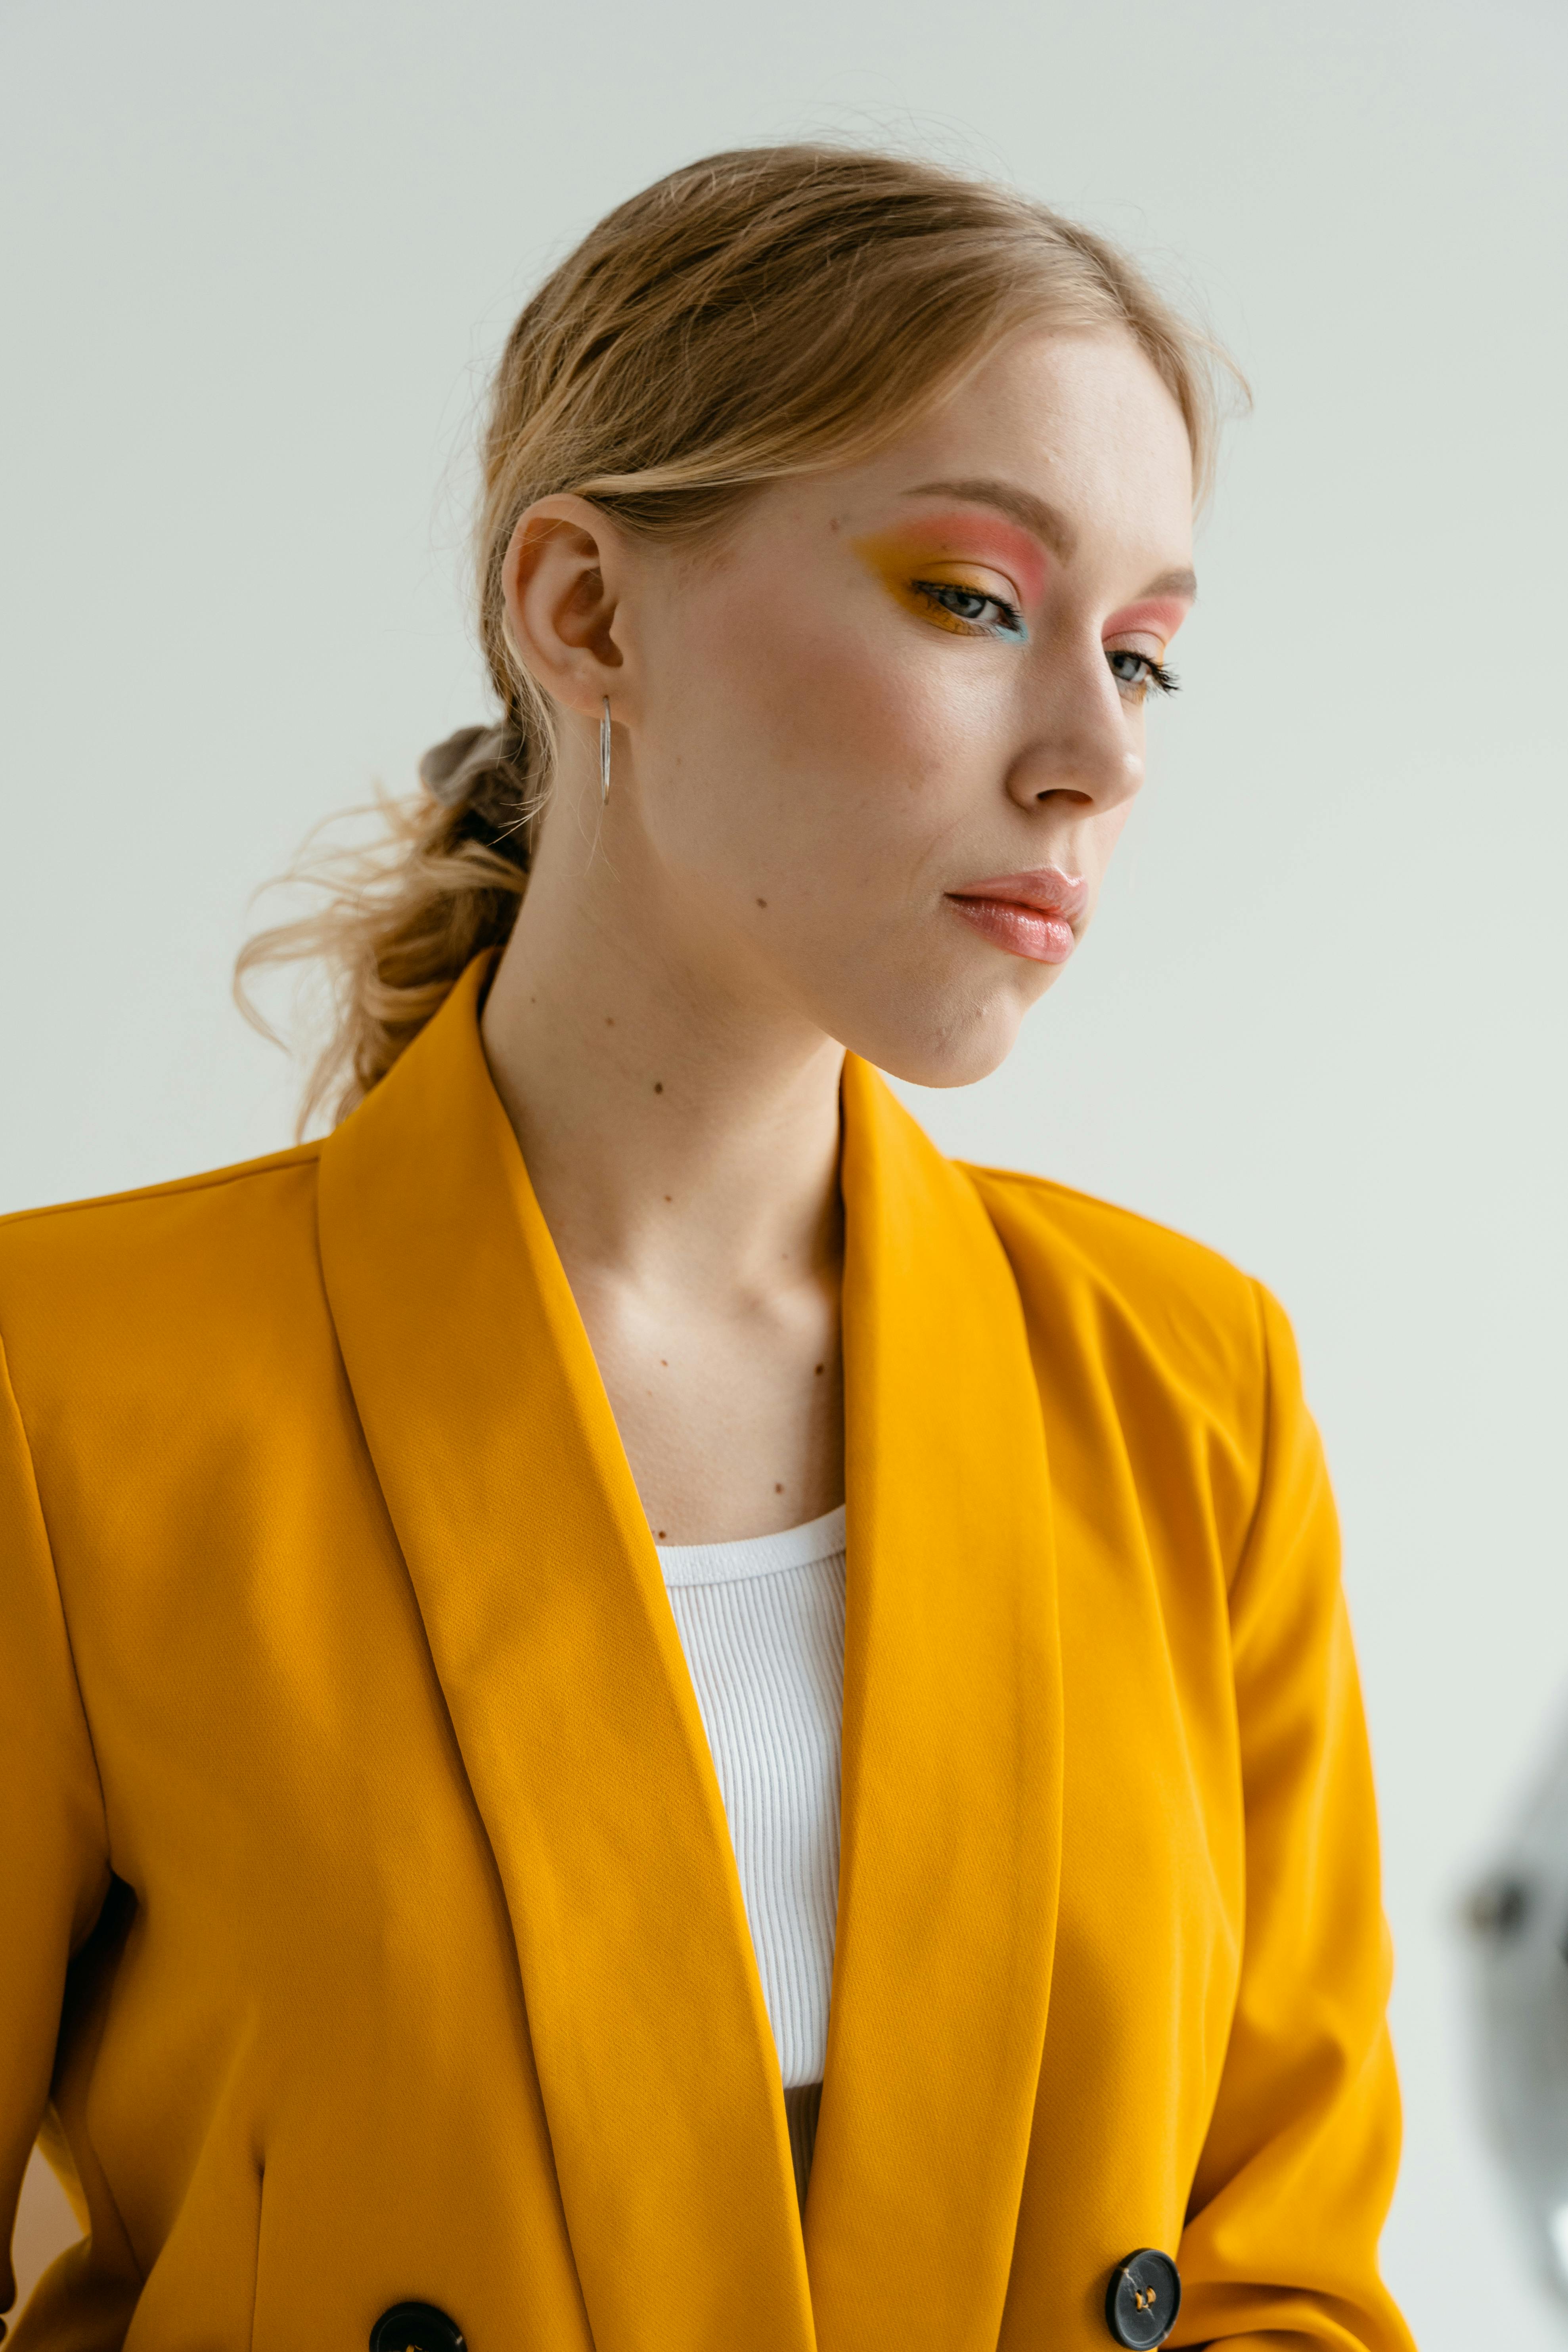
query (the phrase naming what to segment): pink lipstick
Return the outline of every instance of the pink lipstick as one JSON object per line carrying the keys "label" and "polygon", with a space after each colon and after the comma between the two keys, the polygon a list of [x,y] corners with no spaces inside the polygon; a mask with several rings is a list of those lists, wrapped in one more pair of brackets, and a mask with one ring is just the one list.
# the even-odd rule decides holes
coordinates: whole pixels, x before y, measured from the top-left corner
{"label": "pink lipstick", "polygon": [[1009,875],[976,881],[944,894],[956,911],[997,945],[1013,953],[1042,963],[1058,964],[1067,961],[1076,943],[1074,925],[1082,917],[1089,891],[1083,877],[1071,876],[1053,866]]}

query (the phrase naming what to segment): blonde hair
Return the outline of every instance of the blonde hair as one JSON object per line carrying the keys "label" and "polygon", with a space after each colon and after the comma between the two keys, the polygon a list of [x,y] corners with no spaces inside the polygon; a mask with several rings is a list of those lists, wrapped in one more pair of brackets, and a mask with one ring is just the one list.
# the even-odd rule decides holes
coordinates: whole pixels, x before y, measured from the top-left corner
{"label": "blonde hair", "polygon": [[329,1102],[340,1117],[375,1085],[440,1004],[474,953],[506,941],[515,919],[556,753],[552,706],[514,656],[504,630],[503,564],[519,517],[542,496],[570,491],[594,501],[630,531],[671,543],[711,533],[764,483],[857,460],[894,438],[949,394],[1001,339],[1023,325],[1127,330],[1149,356],[1186,420],[1199,500],[1212,479],[1223,352],[1169,306],[1131,262],[1103,238],[1018,194],[897,155],[808,144],[722,152],[675,172],[610,212],[548,278],[513,326],[495,377],[482,440],[483,486],[475,544],[480,641],[504,715],[500,727],[455,739],[421,763],[425,790],[406,802],[381,801],[386,836],[374,848],[309,855],[289,877],[323,891],[317,912],[253,938],[237,965],[237,991],[258,966],[319,959],[333,994],[335,1025],[309,1077],[300,1126]]}

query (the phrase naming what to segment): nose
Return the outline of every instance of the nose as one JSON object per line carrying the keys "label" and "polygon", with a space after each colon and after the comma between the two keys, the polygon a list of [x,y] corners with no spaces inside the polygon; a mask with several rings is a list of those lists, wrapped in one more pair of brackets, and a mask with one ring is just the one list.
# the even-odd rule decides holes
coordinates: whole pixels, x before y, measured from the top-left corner
{"label": "nose", "polygon": [[1038,701],[1032,707],[1030,733],[1016,757],[1007,778],[1008,795],[1023,809],[1075,803],[1085,814],[1107,812],[1131,799],[1142,783],[1144,772],[1142,730],[1138,710],[1125,703],[1097,639],[1091,647],[1058,650],[1047,667]]}

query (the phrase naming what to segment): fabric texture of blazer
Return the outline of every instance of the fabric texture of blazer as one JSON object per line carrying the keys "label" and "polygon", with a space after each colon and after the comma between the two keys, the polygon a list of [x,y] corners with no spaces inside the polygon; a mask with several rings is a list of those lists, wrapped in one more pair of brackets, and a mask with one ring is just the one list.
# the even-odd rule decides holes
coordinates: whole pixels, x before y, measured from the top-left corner
{"label": "fabric texture of blazer", "polygon": [[87,2231],[12,2324],[17,2352],[361,2352],[381,2311],[411,2297],[448,2313],[473,2352],[1079,2352],[1105,2347],[1107,2276],[1132,2248],[1173,2254],[1185,2285],[1173,2344],[1247,2352],[1409,2352],[1375,2263],[1399,2139],[1372,1787],[1329,1490],[1286,1322],[1268,1294],[1201,1246],[1048,1182],[949,1162],[855,1056],[843,1076],[847,1558],[841,1872],[825,2090],[804,2225],[794,2189],[781,2084],[716,1780],[643,1511],[582,1323],[482,1055],[479,963],[363,1105],[322,1143],[153,1191],[6,1220],[0,1241],[0,2214],[40,2133]]}

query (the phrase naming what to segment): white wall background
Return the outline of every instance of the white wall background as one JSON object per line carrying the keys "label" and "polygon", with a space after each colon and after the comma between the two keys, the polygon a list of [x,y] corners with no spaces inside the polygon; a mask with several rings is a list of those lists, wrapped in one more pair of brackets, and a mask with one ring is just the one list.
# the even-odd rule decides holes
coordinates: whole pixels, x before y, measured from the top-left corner
{"label": "white wall background", "polygon": [[1121,236],[1200,293],[1257,384],[1203,542],[1204,602],[1182,645],[1183,697],[1158,722],[1157,772],[1085,956],[1003,1074],[918,1107],[949,1149],[1050,1171],[1201,1234],[1270,1281],[1293,1312],[1336,1474],[1383,1794],[1409,2150],[1385,2261],[1426,2352],[1542,2352],[1565,2338],[1528,2277],[1473,2124],[1454,1899],[1536,1750],[1568,1671],[1562,1496],[1565,1290],[1561,947],[1568,834],[1563,739],[1567,19],[1560,0],[805,0],[766,14],[731,1],[273,0],[261,10],[200,0],[0,0],[3,431],[0,1209],[121,1187],[247,1156],[288,1139],[290,1075],[228,1007],[226,981],[253,886],[285,864],[310,824],[381,779],[405,790],[420,748],[483,710],[458,578],[464,449],[483,371],[530,282],[611,200],[712,147],[820,129],[910,140],[1006,176]]}

